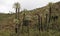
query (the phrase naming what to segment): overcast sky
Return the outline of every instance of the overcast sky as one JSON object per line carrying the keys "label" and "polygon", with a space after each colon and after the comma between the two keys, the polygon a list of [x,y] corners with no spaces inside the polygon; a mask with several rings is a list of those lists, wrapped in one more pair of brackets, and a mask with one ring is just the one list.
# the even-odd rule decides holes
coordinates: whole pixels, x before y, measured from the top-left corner
{"label": "overcast sky", "polygon": [[50,2],[56,2],[60,1],[60,0],[0,0],[0,12],[3,13],[8,13],[10,11],[14,11],[13,5],[15,2],[19,2],[21,6],[21,9],[30,9],[28,10],[34,9],[40,7],[42,7],[46,5]]}

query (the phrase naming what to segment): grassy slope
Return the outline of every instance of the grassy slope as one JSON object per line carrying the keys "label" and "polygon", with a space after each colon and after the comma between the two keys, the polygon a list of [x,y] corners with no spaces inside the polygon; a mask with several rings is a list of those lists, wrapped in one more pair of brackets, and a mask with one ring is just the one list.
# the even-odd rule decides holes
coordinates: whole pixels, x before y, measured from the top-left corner
{"label": "grassy slope", "polygon": [[[13,32],[14,34],[14,25],[15,25],[13,21],[13,20],[15,16],[14,15],[4,14],[0,14],[0,30],[1,28],[0,32],[0,36],[11,36],[9,35]],[[32,24],[37,24],[37,16],[33,15],[36,14],[40,14],[38,15],[43,14],[42,16],[43,18],[43,22],[44,22],[44,17],[47,12],[46,9],[48,10],[48,6],[45,6],[45,7],[34,9],[36,10],[32,10],[28,12],[26,12],[26,15],[30,15],[32,17],[30,17],[32,21],[32,23],[30,24],[34,25]],[[52,12],[56,11],[55,12],[55,14],[53,13],[52,15],[58,15],[59,17],[58,21],[57,19],[57,24],[60,24],[60,2],[58,2],[54,4],[52,8]],[[49,32],[45,31],[42,32],[42,30],[40,35],[45,36],[60,36],[60,32],[55,30],[49,30]],[[38,32],[39,34],[38,30],[34,29],[36,30],[32,29],[30,29],[30,32],[31,36],[39,35]],[[23,14],[23,12],[21,12],[20,15],[20,22],[22,22]],[[27,34],[24,30],[24,34],[26,35]],[[57,9],[59,10],[56,10]],[[52,20],[52,22],[53,22],[53,21]],[[26,29],[25,28],[25,30],[26,30]],[[35,34],[35,32],[36,32],[36,33]],[[43,24],[44,24],[44,23],[43,23]]]}

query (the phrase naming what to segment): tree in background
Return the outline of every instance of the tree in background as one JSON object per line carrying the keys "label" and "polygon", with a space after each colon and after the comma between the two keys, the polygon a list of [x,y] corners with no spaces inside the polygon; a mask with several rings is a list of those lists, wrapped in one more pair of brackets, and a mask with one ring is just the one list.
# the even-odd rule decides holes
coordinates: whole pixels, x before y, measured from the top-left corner
{"label": "tree in background", "polygon": [[53,2],[52,4],[51,2],[48,4],[49,8],[49,21],[48,21],[50,24],[51,19],[52,7]]}
{"label": "tree in background", "polygon": [[15,13],[16,11],[15,18],[15,25],[16,23],[15,28],[16,36],[19,36],[20,35],[19,31],[20,33],[20,22],[19,17],[20,7],[20,3],[16,2],[18,3],[14,3],[13,7],[15,8]]}
{"label": "tree in background", "polygon": [[15,8],[16,16],[17,19],[19,19],[19,15],[20,9],[20,3],[16,2],[18,3],[14,3],[13,7]]}

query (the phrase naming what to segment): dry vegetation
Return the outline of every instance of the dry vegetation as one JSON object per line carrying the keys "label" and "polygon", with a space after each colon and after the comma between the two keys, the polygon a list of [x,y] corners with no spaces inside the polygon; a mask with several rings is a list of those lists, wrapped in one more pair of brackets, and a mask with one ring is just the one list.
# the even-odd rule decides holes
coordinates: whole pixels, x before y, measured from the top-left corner
{"label": "dry vegetation", "polygon": [[[45,26],[46,23],[45,22],[46,13],[47,14],[49,14],[49,5],[46,6],[41,8],[37,8],[33,10],[31,10],[21,11],[19,14],[20,20],[20,24],[24,23],[23,22],[23,18],[24,14],[23,16],[24,12],[26,14],[25,17],[26,18],[30,17],[29,18],[29,19],[31,22],[30,21],[29,31],[29,35],[32,36],[60,36],[60,2],[56,2],[58,3],[51,3],[53,4],[51,8],[51,12],[52,12],[51,16],[58,16],[58,18],[55,22],[52,18],[50,23],[48,23],[49,25],[48,31],[49,31],[48,33],[45,29],[45,27],[44,28],[43,26],[44,31],[40,31],[40,35],[38,29],[38,19],[37,15],[34,14],[38,14],[41,15],[42,14],[41,18],[42,16],[42,25]],[[0,36],[10,36],[14,35],[15,36],[16,32],[15,34],[15,25],[14,21],[15,17],[15,13],[13,14],[0,14]],[[22,30],[20,26],[20,35],[22,36],[28,36],[27,29],[26,31],[27,27],[28,26],[24,26],[24,29],[22,34]],[[49,16],[50,15],[48,15],[48,16]],[[24,34],[25,35],[23,35],[23,34]]]}

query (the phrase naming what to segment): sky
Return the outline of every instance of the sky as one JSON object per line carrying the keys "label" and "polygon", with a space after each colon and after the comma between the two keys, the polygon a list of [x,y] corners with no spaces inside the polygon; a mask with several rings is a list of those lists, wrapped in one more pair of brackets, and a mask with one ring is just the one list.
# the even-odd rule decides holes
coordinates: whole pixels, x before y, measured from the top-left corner
{"label": "sky", "polygon": [[10,13],[10,12],[14,13],[14,11],[13,4],[17,2],[21,3],[20,4],[21,10],[26,9],[31,10],[36,8],[40,8],[46,6],[49,2],[53,2],[54,3],[60,1],[60,0],[0,0],[0,13]]}

